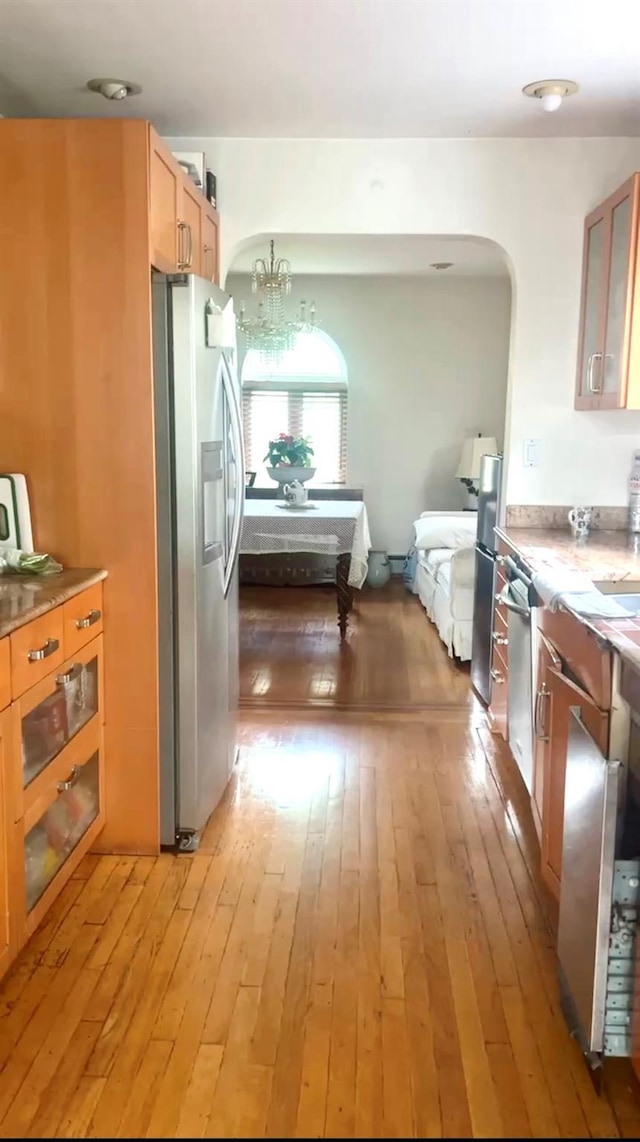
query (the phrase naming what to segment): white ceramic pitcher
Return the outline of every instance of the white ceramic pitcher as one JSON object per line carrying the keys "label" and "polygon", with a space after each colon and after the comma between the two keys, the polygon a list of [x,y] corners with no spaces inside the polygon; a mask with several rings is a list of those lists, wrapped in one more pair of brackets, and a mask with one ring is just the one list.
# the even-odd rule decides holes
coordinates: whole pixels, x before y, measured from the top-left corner
{"label": "white ceramic pitcher", "polygon": [[293,506],[303,506],[307,501],[308,494],[306,489],[300,481],[296,479],[290,483],[283,485],[283,493],[286,501]]}

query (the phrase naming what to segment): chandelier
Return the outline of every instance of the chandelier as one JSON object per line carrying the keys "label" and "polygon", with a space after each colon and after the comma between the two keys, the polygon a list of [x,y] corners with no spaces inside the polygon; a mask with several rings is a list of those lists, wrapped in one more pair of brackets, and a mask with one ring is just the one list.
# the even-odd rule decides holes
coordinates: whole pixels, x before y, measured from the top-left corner
{"label": "chandelier", "polygon": [[258,258],[252,264],[252,292],[260,296],[257,316],[247,316],[244,302],[241,303],[237,326],[245,337],[247,348],[257,350],[265,363],[276,363],[281,359],[282,353],[292,349],[298,334],[312,330],[317,322],[314,303],[311,304],[308,317],[306,302],[301,300],[298,320],[287,319],[283,298],[291,293],[291,268],[288,259],[274,257],[274,240],[270,241],[270,259]]}

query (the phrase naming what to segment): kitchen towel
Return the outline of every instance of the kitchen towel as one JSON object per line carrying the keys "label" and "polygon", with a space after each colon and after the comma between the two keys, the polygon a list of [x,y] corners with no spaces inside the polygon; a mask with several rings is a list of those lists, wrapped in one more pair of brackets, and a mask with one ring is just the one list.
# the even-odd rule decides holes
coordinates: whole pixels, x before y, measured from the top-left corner
{"label": "kitchen towel", "polygon": [[558,603],[565,608],[583,617],[600,618],[626,618],[631,617],[633,613],[623,606],[610,596],[605,595],[594,588],[592,592],[564,594],[559,597]]}
{"label": "kitchen towel", "polygon": [[561,597],[575,594],[598,593],[592,581],[587,574],[569,569],[540,570],[532,575],[532,582],[534,589],[544,605],[553,611],[557,610]]}

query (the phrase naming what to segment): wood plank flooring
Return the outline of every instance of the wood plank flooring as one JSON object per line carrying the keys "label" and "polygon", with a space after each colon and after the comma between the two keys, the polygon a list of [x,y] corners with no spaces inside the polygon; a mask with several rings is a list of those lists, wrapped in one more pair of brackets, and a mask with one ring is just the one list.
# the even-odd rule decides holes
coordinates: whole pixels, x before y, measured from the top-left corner
{"label": "wood plank flooring", "polygon": [[0,1134],[17,1137],[512,1137],[638,1137],[638,1106],[624,1071],[608,1069],[609,1092],[598,1099],[559,1011],[552,943],[540,905],[531,822],[521,812],[525,799],[480,716],[456,709],[422,712],[417,719],[375,714],[248,712],[243,716],[241,763],[196,855],[152,858],[87,857],[0,989]]}
{"label": "wood plank flooring", "polygon": [[[0,987],[0,1137],[639,1137],[640,1111],[627,1063],[605,1065],[606,1091],[598,1098],[560,1012],[553,945],[542,907],[539,855],[525,788],[470,694],[466,674],[439,653],[425,616],[402,591],[363,597],[350,645],[380,665],[356,661],[331,694],[303,704],[313,678],[321,677],[323,642],[334,680],[343,653],[329,624],[329,603],[310,593],[306,618],[299,595],[279,626],[289,654],[272,647],[272,684],[240,718],[240,763],[195,855],[86,858]],[[262,619],[254,598],[244,609],[244,693],[277,629],[268,597]],[[421,645],[425,653],[417,678],[407,665]],[[304,628],[296,645],[295,620]]]}
{"label": "wood plank flooring", "polygon": [[345,643],[339,640],[334,587],[241,587],[240,693],[242,702],[251,706],[312,705],[339,708],[367,707],[405,709],[418,706],[465,705],[471,702],[468,666],[453,663],[417,598],[408,592],[401,582],[393,581],[384,588],[355,592],[356,602]]}

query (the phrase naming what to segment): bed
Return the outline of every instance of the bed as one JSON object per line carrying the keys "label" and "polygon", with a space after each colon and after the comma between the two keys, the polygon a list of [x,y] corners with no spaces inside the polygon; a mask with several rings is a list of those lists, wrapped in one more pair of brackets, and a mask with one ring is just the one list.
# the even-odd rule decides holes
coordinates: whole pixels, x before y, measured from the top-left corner
{"label": "bed", "polygon": [[[455,513],[425,513],[420,519],[434,520],[435,525],[415,523],[417,551],[415,574],[411,588],[436,626],[440,636],[450,655],[464,661],[471,660],[471,650],[475,568],[475,518],[461,512],[462,524],[449,525],[448,521],[457,517]],[[446,539],[448,546],[431,546]]]}

